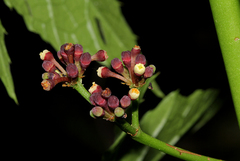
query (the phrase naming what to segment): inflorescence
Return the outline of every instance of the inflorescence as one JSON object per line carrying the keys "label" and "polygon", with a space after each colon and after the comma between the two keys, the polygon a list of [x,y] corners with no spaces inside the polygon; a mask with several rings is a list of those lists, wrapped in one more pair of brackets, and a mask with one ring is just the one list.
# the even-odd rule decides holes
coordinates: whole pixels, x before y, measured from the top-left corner
{"label": "inflorescence", "polygon": [[[114,122],[116,118],[125,118],[128,116],[125,112],[126,108],[130,106],[132,101],[137,99],[140,95],[139,88],[143,86],[147,78],[151,77],[154,73],[156,69],[154,65],[146,66],[146,59],[144,55],[140,54],[141,50],[140,47],[135,45],[131,51],[125,51],[121,53],[121,57],[122,61],[118,58],[114,58],[111,62],[111,66],[117,73],[113,72],[108,68],[103,66],[98,68],[97,73],[98,77],[104,78],[113,77],[121,80],[124,84],[128,85],[130,89],[127,95],[124,95],[120,100],[114,95],[112,95],[111,90],[107,88],[103,90],[102,87],[93,82],[93,85],[90,87],[89,92],[91,94],[89,99],[92,105],[95,105],[90,112],[90,115],[94,118],[102,118],[112,122]],[[90,65],[91,61],[105,61],[108,57],[107,53],[103,50],[99,50],[96,54],[92,56],[87,52],[83,54],[83,49],[82,45],[78,44],[67,43],[62,45],[60,49],[57,53],[58,57],[63,64],[67,66],[65,70],[54,58],[53,55],[50,51],[46,50],[40,53],[40,57],[43,61],[42,66],[46,72],[42,76],[43,80],[41,84],[44,90],[48,91],[52,89],[55,85],[61,82],[66,83],[62,86],[71,86],[75,84],[79,78],[83,78],[83,75],[87,67]]]}
{"label": "inflorescence", "polygon": [[101,61],[99,62],[105,61],[108,57],[107,53],[103,50],[99,50],[97,53],[92,56],[87,52],[83,54],[83,49],[82,45],[78,44],[66,43],[60,47],[60,51],[57,52],[57,55],[60,61],[65,65],[66,65],[66,69],[63,68],[55,59],[53,55],[50,51],[46,50],[40,53],[40,57],[43,61],[42,67],[43,67],[46,72],[42,74],[43,82],[42,80],[41,84],[44,90],[48,91],[52,89],[55,85],[61,82],[65,82],[64,86],[70,86],[77,82],[77,78],[81,78],[85,77],[83,75],[86,70],[86,69],[90,64],[93,61]]}

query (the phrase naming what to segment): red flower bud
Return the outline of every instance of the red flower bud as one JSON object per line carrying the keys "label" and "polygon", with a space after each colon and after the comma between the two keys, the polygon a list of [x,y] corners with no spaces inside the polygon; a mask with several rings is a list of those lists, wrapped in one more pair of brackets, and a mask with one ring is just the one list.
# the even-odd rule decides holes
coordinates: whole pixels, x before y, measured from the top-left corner
{"label": "red flower bud", "polygon": [[90,65],[91,61],[91,55],[87,52],[85,53],[83,53],[80,58],[81,67],[84,69],[85,69]]}
{"label": "red flower bud", "polygon": [[130,97],[126,96],[128,95],[125,95],[121,98],[120,103],[122,108],[127,108],[129,105],[130,107],[131,101]]}
{"label": "red flower bud", "polygon": [[46,50],[42,50],[44,51],[39,54],[41,59],[43,60],[47,60],[50,61],[55,58],[53,56],[53,55],[50,51]]}
{"label": "red flower bud", "polygon": [[106,67],[99,67],[97,71],[97,75],[102,78],[104,78],[113,77],[121,80],[125,82],[126,83],[132,83],[128,81],[130,80],[128,80],[124,77],[120,76],[120,75],[115,73],[111,71]]}
{"label": "red flower bud", "polygon": [[58,73],[54,72],[47,72],[42,74],[42,79],[56,79],[60,78],[60,75]]}
{"label": "red flower bud", "polygon": [[79,72],[78,73],[78,69],[76,65],[74,64],[68,64],[66,68],[67,73],[69,77],[74,78],[76,78],[77,77]]}
{"label": "red flower bud", "polygon": [[73,44],[71,43],[67,43],[65,44],[64,45],[64,52],[67,54],[69,63],[74,63],[73,60],[74,52],[75,48]]}
{"label": "red flower bud", "polygon": [[102,97],[100,93],[93,93],[91,96],[94,102],[98,105],[102,107],[106,107],[107,103],[107,101]]}
{"label": "red flower bud", "polygon": [[67,77],[62,77],[58,78],[53,80],[54,79],[47,79],[42,81],[41,84],[44,90],[49,91],[50,90],[56,85],[61,82],[70,82],[70,79]]}
{"label": "red flower bud", "polygon": [[108,106],[113,109],[114,109],[119,106],[119,100],[116,96],[112,95],[108,98]]}
{"label": "red flower bud", "polygon": [[115,71],[121,74],[123,73],[124,69],[122,62],[117,58],[114,58],[113,60],[112,58],[111,65]]}
{"label": "red flower bud", "polygon": [[129,69],[131,68],[131,56],[130,51],[125,51],[121,53],[121,57],[123,62],[125,66]]}
{"label": "red flower bud", "polygon": [[42,66],[45,71],[50,72],[54,72],[56,69],[55,65],[50,61],[46,60],[44,62],[43,60]]}
{"label": "red flower bud", "polygon": [[144,65],[146,64],[146,59],[144,55],[143,54],[139,54],[136,56],[135,63],[135,64],[139,64],[140,63]]}
{"label": "red flower bud", "polygon": [[80,58],[83,52],[83,48],[82,45],[78,44],[76,44],[74,45],[75,49],[74,54],[74,59],[75,61],[79,61]]}
{"label": "red flower bud", "polygon": [[154,72],[153,67],[149,66],[145,68],[144,78],[148,78],[152,76]]}
{"label": "red flower bud", "polygon": [[102,90],[101,86],[100,86],[94,82],[93,82],[91,87],[90,87],[88,91],[89,91],[90,94],[101,92],[102,92]]}
{"label": "red flower bud", "polygon": [[131,56],[134,57],[136,57],[139,53],[140,55],[141,50],[140,46],[135,45],[132,49],[131,52]]}
{"label": "red flower bud", "polygon": [[99,50],[97,53],[92,56],[91,55],[91,60],[94,61],[98,61],[102,62],[106,60],[108,57],[107,52],[104,50]]}

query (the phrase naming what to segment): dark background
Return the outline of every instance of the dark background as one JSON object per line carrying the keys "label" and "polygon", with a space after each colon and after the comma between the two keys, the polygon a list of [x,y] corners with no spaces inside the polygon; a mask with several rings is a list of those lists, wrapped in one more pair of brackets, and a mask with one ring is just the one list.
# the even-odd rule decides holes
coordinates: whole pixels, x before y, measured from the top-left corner
{"label": "dark background", "polygon": [[[240,134],[228,84],[227,78],[208,1],[171,1],[156,3],[122,0],[122,12],[133,31],[138,37],[138,42],[149,63],[154,64],[161,73],[157,80],[165,94],[177,89],[181,89],[181,94],[188,95],[196,89],[216,88],[221,90],[221,98],[226,101],[221,109],[204,127],[194,134],[189,132],[177,143],[179,147],[202,154],[229,160],[239,160]],[[45,49],[55,51],[52,47],[41,39],[39,35],[28,31],[21,16],[17,14],[15,10],[10,10],[1,0],[0,5],[0,20],[8,33],[5,37],[6,46],[12,62],[11,69],[17,97],[19,102],[19,107],[7,96],[4,86],[0,82],[1,100],[2,134],[3,134],[1,146],[5,149],[3,153],[9,158],[20,158],[31,159],[42,158],[57,159],[86,158],[90,160],[99,159],[101,155],[113,141],[113,124],[102,120],[95,120],[88,116],[91,107],[85,100],[79,97],[78,93],[70,88],[61,88],[60,85],[56,87],[50,92],[43,91],[40,84],[43,71],[41,66],[42,62],[39,58],[39,52]],[[86,87],[90,87],[98,65],[94,62],[87,71],[86,75],[92,75],[83,80]],[[154,107],[160,101],[149,91],[146,97],[146,103]],[[172,160],[180,160],[166,155],[162,161]],[[110,87],[115,85],[115,80],[111,79],[107,83]],[[115,94],[121,95],[120,89],[115,89]]]}

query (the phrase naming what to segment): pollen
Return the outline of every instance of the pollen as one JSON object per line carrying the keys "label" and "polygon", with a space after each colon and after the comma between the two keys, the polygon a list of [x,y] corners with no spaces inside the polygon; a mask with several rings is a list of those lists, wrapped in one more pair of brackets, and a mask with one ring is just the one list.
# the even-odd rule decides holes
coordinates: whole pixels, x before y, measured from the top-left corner
{"label": "pollen", "polygon": [[133,88],[129,90],[129,97],[132,99],[130,100],[134,100],[138,98],[140,94],[140,92],[137,88]]}
{"label": "pollen", "polygon": [[75,46],[71,43],[68,43],[64,48],[65,50],[69,50],[72,46]]}
{"label": "pollen", "polygon": [[44,90],[49,90],[50,86],[50,85],[49,81],[45,80],[44,79],[41,83],[42,86]]}

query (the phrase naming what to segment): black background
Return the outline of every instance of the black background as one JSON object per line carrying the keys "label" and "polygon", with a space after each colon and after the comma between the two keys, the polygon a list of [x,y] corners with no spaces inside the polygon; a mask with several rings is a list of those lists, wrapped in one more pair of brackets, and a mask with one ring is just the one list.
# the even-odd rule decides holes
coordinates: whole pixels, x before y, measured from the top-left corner
{"label": "black background", "polygon": [[[208,1],[170,1],[158,3],[121,0],[122,11],[133,32],[138,36],[138,42],[149,63],[154,64],[161,73],[157,80],[165,94],[177,89],[181,89],[181,94],[188,95],[196,89],[216,88],[221,90],[221,96],[225,103],[217,115],[195,134],[188,133],[177,143],[179,147],[202,154],[229,160],[238,160],[240,156],[238,153],[240,149],[240,134],[228,84],[227,78]],[[3,134],[1,146],[5,149],[2,153],[11,158],[20,158],[31,159],[42,158],[57,159],[88,158],[89,160],[100,159],[102,154],[112,142],[114,138],[113,130],[113,124],[102,120],[95,120],[88,116],[91,107],[85,100],[80,97],[77,92],[69,88],[56,87],[50,92],[43,91],[40,84],[43,71],[41,66],[42,62],[39,58],[39,52],[45,49],[55,51],[52,47],[41,39],[39,35],[28,31],[22,17],[14,10],[10,10],[1,0],[0,5],[0,16],[2,23],[8,34],[4,37],[9,55],[12,61],[11,68],[16,93],[19,103],[19,107],[8,97],[4,86],[0,82],[1,100],[2,134]],[[88,69],[86,75],[90,75],[83,82],[86,87],[90,87],[92,79],[99,83],[100,78],[95,78],[95,74],[98,64],[94,63]],[[153,109],[159,101],[151,92],[147,92],[145,104],[150,104]],[[116,95],[122,96],[121,88],[115,88],[118,81],[111,79],[104,85],[115,87],[114,91]],[[166,155],[163,160],[180,160]]]}

